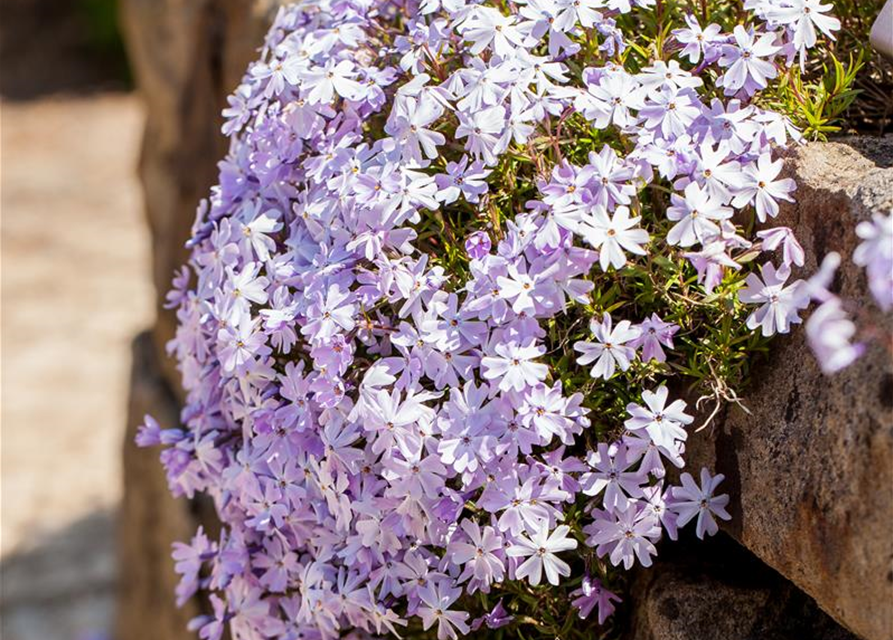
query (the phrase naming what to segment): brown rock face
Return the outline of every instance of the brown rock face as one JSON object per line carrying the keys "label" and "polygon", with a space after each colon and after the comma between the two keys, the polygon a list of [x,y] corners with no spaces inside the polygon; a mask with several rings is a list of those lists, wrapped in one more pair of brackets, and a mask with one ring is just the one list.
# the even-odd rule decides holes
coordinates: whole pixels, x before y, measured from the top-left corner
{"label": "brown rock face", "polygon": [[[175,316],[161,306],[175,270],[185,263],[189,253],[184,249],[198,204],[217,180],[217,163],[226,153],[227,141],[220,131],[222,120],[220,114],[227,95],[235,89],[249,62],[256,57],[265,32],[279,3],[274,0],[123,0],[121,16],[129,55],[138,88],[146,104],[147,120],[139,171],[144,188],[146,211],[153,238],[154,282],[158,293],[158,323],[152,332],[160,355],[166,342],[175,334]],[[171,359],[159,358],[171,382],[178,379]]]}
{"label": "brown rock face", "polygon": [[663,546],[660,560],[651,569],[638,571],[630,596],[632,612],[627,640],[805,640],[857,640],[854,636],[817,608],[815,602],[734,542],[721,534],[705,542],[690,540]]}
{"label": "brown rock face", "polygon": [[161,424],[174,425],[180,419],[177,399],[161,372],[150,334],[142,333],[133,342],[133,369],[123,461],[125,498],[120,512],[118,550],[119,555],[118,608],[115,637],[120,640],[193,640],[196,636],[185,628],[189,620],[200,613],[196,602],[189,602],[182,610],[175,607],[174,590],[178,582],[170,555],[172,541],[188,541],[195,531],[198,522],[187,500],[174,498],[169,492],[163,468],[159,462],[157,449],[138,449],[133,440],[145,413],[151,413]]}
{"label": "brown rock face", "polygon": [[[819,606],[842,624],[867,640],[893,639],[893,538],[889,529],[893,520],[893,364],[890,353],[876,343],[857,364],[831,377],[822,374],[806,344],[804,331],[799,327],[790,335],[777,338],[767,359],[756,366],[744,402],[752,415],[732,406],[711,432],[692,436],[687,459],[693,469],[705,465],[726,475],[724,490],[730,494],[733,519],[725,529],[747,548],[815,599]],[[882,316],[871,301],[863,271],[850,260],[858,241],[853,227],[876,211],[887,212],[893,207],[893,138],[809,145],[796,151],[787,161],[789,171],[798,180],[797,204],[784,210],[774,224],[791,226],[807,253],[806,273],[814,270],[816,257],[838,250],[843,260],[836,284],[843,296],[856,302],[863,326],[871,324],[880,336],[891,336],[890,316]]]}

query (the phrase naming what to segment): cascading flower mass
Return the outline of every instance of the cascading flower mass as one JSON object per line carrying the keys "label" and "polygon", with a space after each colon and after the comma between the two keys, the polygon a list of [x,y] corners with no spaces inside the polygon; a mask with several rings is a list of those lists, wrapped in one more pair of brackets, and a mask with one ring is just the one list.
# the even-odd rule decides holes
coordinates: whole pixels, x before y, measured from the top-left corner
{"label": "cascading flower mass", "polygon": [[[180,428],[161,429],[150,417],[137,438],[140,445],[164,445],[162,460],[174,495],[211,495],[223,527],[216,541],[200,530],[190,544],[176,544],[179,603],[207,590],[214,611],[192,623],[202,639],[218,640],[227,626],[236,640],[359,637],[430,630],[440,640],[514,625],[528,636],[590,637],[614,610],[617,568],[651,564],[658,540],[692,519],[699,535],[715,532],[728,498],[713,495],[722,476],[682,477],[682,486],[671,488],[665,463],[681,469],[690,416],[670,391],[691,383],[719,402],[731,399],[747,372],[747,356],[776,331],[787,332],[819,284],[785,281],[804,253],[787,227],[763,229],[794,190],[772,153],[798,134],[784,115],[760,107],[759,92],[839,25],[816,0],[747,0],[744,25],[729,8],[686,14],[657,0],[310,0],[281,9],[259,55],[229,100],[223,131],[232,141],[209,199],[200,206],[191,241],[192,257],[167,297],[180,322],[171,350],[177,357],[188,397]],[[754,258],[783,244],[783,263],[754,270]],[[859,259],[879,262],[869,247]]]}

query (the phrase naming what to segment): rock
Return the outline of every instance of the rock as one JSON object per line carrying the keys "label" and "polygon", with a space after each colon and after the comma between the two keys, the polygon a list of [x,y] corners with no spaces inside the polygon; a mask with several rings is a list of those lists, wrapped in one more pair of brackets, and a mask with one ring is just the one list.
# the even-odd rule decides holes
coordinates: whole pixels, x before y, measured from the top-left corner
{"label": "rock", "polygon": [[195,635],[185,629],[189,620],[200,613],[198,602],[189,602],[182,610],[175,607],[174,590],[178,582],[170,555],[172,541],[190,540],[197,526],[197,519],[187,500],[174,498],[169,491],[163,469],[159,462],[159,449],[139,449],[134,442],[136,431],[145,414],[150,413],[162,424],[177,424],[179,413],[177,398],[163,377],[149,333],[143,333],[134,340],[132,350],[133,355],[132,380],[123,458],[125,496],[120,511],[118,546],[119,559],[118,604],[115,639],[123,640],[194,640]]}
{"label": "rock", "polygon": [[[200,200],[208,196],[210,187],[217,182],[217,163],[225,155],[228,142],[220,131],[226,96],[236,87],[248,64],[255,57],[278,4],[276,0],[122,0],[121,20],[136,84],[146,106],[147,120],[139,171],[144,188],[146,212],[153,239],[153,278],[158,294],[158,322],[152,333],[159,354],[163,354],[164,345],[175,333],[175,316],[161,305],[175,270],[185,264],[188,254],[184,247]],[[176,385],[179,379],[171,359],[159,357],[169,381]]]}
{"label": "rock", "polygon": [[652,568],[638,572],[629,598],[632,609],[630,630],[625,640],[803,640],[856,640],[854,636],[817,609],[815,602],[748,552],[721,535],[703,544],[696,540],[681,551],[665,544],[659,560]]}
{"label": "rock", "polygon": [[787,170],[798,180],[797,204],[785,208],[774,224],[791,226],[807,253],[806,275],[816,268],[816,257],[837,250],[843,259],[836,286],[844,297],[855,301],[862,326],[870,325],[880,338],[855,365],[833,376],[822,375],[806,343],[802,327],[774,340],[768,357],[754,365],[752,383],[743,400],[750,414],[732,405],[712,429],[691,437],[687,457],[691,469],[706,466],[726,475],[723,491],[731,496],[732,521],[723,527],[738,541],[812,597],[824,611],[866,640],[889,640],[893,635],[893,537],[889,532],[893,516],[893,363],[890,352],[878,343],[891,334],[890,315],[882,315],[871,300],[863,271],[851,262],[852,251],[859,242],[853,227],[876,211],[887,212],[893,205],[893,137],[806,145],[786,160]]}

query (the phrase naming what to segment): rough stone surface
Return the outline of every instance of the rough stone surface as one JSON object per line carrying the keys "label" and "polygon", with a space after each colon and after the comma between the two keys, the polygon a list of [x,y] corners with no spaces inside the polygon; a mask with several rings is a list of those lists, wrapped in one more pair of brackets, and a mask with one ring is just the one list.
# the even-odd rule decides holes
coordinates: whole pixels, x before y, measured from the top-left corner
{"label": "rough stone surface", "polygon": [[[227,142],[220,132],[225,97],[236,87],[248,63],[254,58],[278,3],[271,0],[122,0],[122,24],[137,86],[146,106],[147,121],[139,167],[139,172],[144,188],[146,212],[153,238],[153,279],[158,293],[158,323],[152,331],[158,354],[163,354],[164,344],[174,335],[175,317],[161,305],[175,270],[185,263],[188,254],[184,247],[199,201],[207,196],[217,177],[217,163],[226,152]],[[159,358],[169,380],[176,384],[177,377],[171,359]]]}
{"label": "rough stone surface", "polygon": [[687,456],[691,467],[708,466],[726,475],[724,490],[730,494],[733,520],[724,527],[733,537],[815,599],[821,608],[858,635],[869,640],[893,639],[893,537],[889,532],[893,516],[893,360],[881,344],[891,336],[890,316],[881,315],[868,295],[864,273],[849,259],[858,243],[854,226],[875,211],[888,212],[893,205],[893,137],[880,140],[850,140],[801,148],[787,160],[788,171],[798,179],[797,204],[785,208],[774,224],[792,226],[807,253],[806,273],[814,271],[816,257],[837,250],[844,259],[836,283],[842,295],[855,301],[862,326],[869,326],[881,338],[857,364],[832,377],[822,375],[805,342],[802,328],[775,340],[768,358],[754,366],[752,384],[743,400],[751,414],[733,406],[711,429],[691,438]]}
{"label": "rough stone surface", "polygon": [[856,640],[854,636],[817,608],[815,602],[734,542],[721,536],[704,544],[696,540],[684,550],[663,548],[658,563],[648,570],[640,571],[634,581],[630,598],[632,608],[630,630],[626,640],[812,640]]}
{"label": "rough stone surface", "polygon": [[121,508],[119,526],[119,550],[118,611],[115,636],[117,640],[194,640],[195,635],[186,629],[188,621],[199,613],[198,604],[192,601],[180,610],[174,606],[174,590],[178,582],[170,556],[171,543],[176,540],[188,540],[195,532],[197,519],[188,501],[171,497],[156,450],[138,449],[133,440],[144,415],[150,412],[161,424],[176,424],[179,417],[177,399],[161,372],[150,334],[144,332],[134,340],[130,399],[123,455],[125,499]]}

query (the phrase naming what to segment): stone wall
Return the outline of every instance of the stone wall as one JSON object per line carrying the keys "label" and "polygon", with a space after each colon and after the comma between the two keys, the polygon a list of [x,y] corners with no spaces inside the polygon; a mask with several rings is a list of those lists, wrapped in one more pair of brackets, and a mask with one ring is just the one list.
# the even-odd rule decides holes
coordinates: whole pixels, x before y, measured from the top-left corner
{"label": "stone wall", "polygon": [[[752,387],[745,391],[743,402],[751,414],[732,406],[713,429],[691,437],[687,460],[692,468],[708,467],[726,475],[724,490],[730,494],[732,521],[723,526],[730,535],[812,597],[822,609],[858,635],[869,640],[893,639],[893,462],[893,362],[890,351],[876,344],[855,365],[834,376],[823,376],[806,344],[802,328],[773,342],[770,356],[754,367]],[[863,326],[872,325],[879,336],[889,341],[893,330],[889,313],[885,318],[871,301],[864,272],[850,260],[858,241],[854,229],[857,222],[893,207],[893,136],[882,139],[857,139],[825,144],[811,144],[795,151],[787,161],[787,171],[798,179],[797,204],[785,207],[775,224],[793,227],[808,256],[804,273],[815,271],[815,259],[835,250],[844,258],[835,285],[843,296],[856,302]]]}

